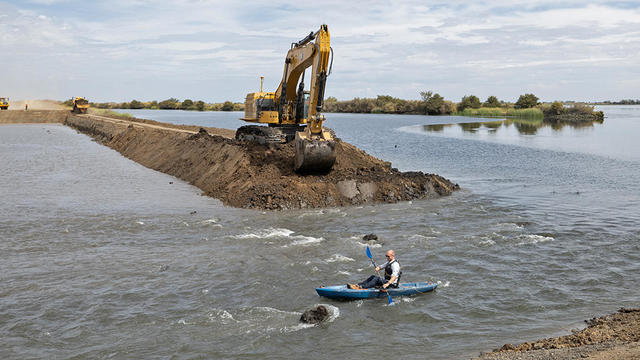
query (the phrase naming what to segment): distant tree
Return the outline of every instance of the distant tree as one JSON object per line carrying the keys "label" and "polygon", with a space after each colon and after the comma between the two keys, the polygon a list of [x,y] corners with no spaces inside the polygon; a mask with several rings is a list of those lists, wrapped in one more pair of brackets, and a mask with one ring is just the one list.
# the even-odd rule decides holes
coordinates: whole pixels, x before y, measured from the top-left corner
{"label": "distant tree", "polygon": [[144,108],[144,104],[141,102],[134,99],[129,104],[129,108],[132,109],[140,109]]}
{"label": "distant tree", "polygon": [[457,110],[461,112],[462,111],[467,108],[476,108],[476,109],[481,107],[481,103],[478,97],[473,95],[468,95],[470,96],[464,96],[461,100],[457,107]]}
{"label": "distant tree", "polygon": [[197,101],[195,105],[196,109],[199,111],[204,111],[205,107],[205,103],[202,101]]}
{"label": "distant tree", "polygon": [[158,107],[158,102],[155,100],[154,100],[150,102],[149,107],[149,108],[153,109],[157,109]]}
{"label": "distant tree", "polygon": [[175,109],[179,108],[180,103],[178,99],[172,98],[161,101],[158,104],[159,109]]}
{"label": "distant tree", "polygon": [[420,96],[421,94],[424,110],[425,115],[439,115],[444,113],[444,104],[445,102],[443,97],[437,93],[434,94],[432,91],[424,91],[420,92]]}
{"label": "distant tree", "polygon": [[500,107],[501,105],[501,104],[497,97],[493,96],[489,96],[483,106],[489,108],[493,108]]}
{"label": "distant tree", "polygon": [[554,101],[551,105],[550,110],[553,114],[557,115],[561,114],[564,110],[564,106],[562,102],[556,101]]}
{"label": "distant tree", "polygon": [[182,103],[180,107],[183,110],[190,110],[194,105],[193,101],[189,99],[185,99]]}
{"label": "distant tree", "polygon": [[515,104],[515,108],[530,108],[535,107],[538,103],[539,98],[532,94],[523,94],[525,95],[520,95],[519,99],[517,100]]}
{"label": "distant tree", "polygon": [[230,101],[225,101],[223,105],[221,110],[224,111],[233,111],[234,107],[234,104]]}

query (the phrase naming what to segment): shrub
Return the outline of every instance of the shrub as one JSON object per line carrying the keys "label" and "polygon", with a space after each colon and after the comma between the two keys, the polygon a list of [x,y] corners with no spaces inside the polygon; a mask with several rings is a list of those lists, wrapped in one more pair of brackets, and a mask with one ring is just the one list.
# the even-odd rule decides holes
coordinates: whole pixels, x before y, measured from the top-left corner
{"label": "shrub", "polygon": [[515,106],[516,109],[521,109],[532,108],[538,105],[538,97],[532,94],[525,94],[520,96],[518,100],[516,101]]}

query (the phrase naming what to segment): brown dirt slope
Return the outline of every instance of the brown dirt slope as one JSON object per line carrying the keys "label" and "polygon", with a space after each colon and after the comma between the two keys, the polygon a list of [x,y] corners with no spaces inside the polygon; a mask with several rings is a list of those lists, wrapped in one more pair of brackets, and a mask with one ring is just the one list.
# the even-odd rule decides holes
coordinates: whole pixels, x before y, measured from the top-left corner
{"label": "brown dirt slope", "polygon": [[479,359],[487,360],[528,359],[576,359],[580,358],[599,359],[640,359],[640,308],[630,309],[622,308],[616,313],[596,318],[585,320],[587,327],[581,331],[576,330],[570,335],[544,339],[532,342],[526,342],[519,345],[506,344],[492,353],[482,355]]}
{"label": "brown dirt slope", "polygon": [[235,207],[269,209],[287,209],[344,206],[380,202],[393,202],[436,197],[449,194],[459,186],[437,175],[418,172],[400,172],[391,168],[390,164],[373,157],[347,143],[338,140],[336,146],[337,158],[333,169],[326,175],[298,175],[293,171],[294,143],[269,146],[237,141],[230,138],[232,131],[212,128],[197,132],[191,127],[169,125],[151,121],[138,120],[132,121],[116,120],[88,115],[70,115],[64,123],[118,151],[125,156],[148,167],[180,178],[200,188],[208,195],[222,200],[224,204]]}

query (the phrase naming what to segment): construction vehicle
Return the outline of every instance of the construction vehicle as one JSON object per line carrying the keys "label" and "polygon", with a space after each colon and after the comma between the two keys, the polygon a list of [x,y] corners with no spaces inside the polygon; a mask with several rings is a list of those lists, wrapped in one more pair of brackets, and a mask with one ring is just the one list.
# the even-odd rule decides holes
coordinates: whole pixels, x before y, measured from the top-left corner
{"label": "construction vehicle", "polygon": [[8,110],[9,104],[9,98],[0,97],[0,110]]}
{"label": "construction vehicle", "polygon": [[87,113],[89,106],[89,102],[85,99],[87,98],[79,97],[75,97],[72,102],[73,104],[73,108],[72,112],[74,113],[83,114]]}
{"label": "construction vehicle", "polygon": [[[285,59],[283,78],[275,92],[263,92],[263,77],[261,77],[260,91],[247,94],[245,103],[244,121],[264,124],[268,126],[252,125],[242,126],[236,132],[236,139],[266,143],[285,143],[295,140],[295,148],[294,171],[301,173],[325,173],[330,171],[335,161],[335,137],[332,130],[322,127],[325,117],[321,113],[323,106],[326,80],[331,72],[333,54],[330,44],[330,37],[327,25],[322,25],[316,33],[312,32],[300,41],[292,43]],[[308,91],[304,89],[305,70],[311,66],[310,87]]]}

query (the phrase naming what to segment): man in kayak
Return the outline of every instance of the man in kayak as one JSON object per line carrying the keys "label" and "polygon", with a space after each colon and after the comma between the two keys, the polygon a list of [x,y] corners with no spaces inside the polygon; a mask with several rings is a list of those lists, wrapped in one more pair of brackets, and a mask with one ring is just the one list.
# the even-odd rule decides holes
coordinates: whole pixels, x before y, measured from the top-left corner
{"label": "man in kayak", "polygon": [[376,266],[375,270],[377,272],[384,268],[384,279],[376,275],[372,275],[364,281],[357,284],[347,284],[347,287],[351,289],[364,289],[376,287],[381,287],[385,289],[390,286],[397,289],[402,273],[400,265],[396,259],[394,250],[387,250],[386,257],[387,261],[383,264]]}

